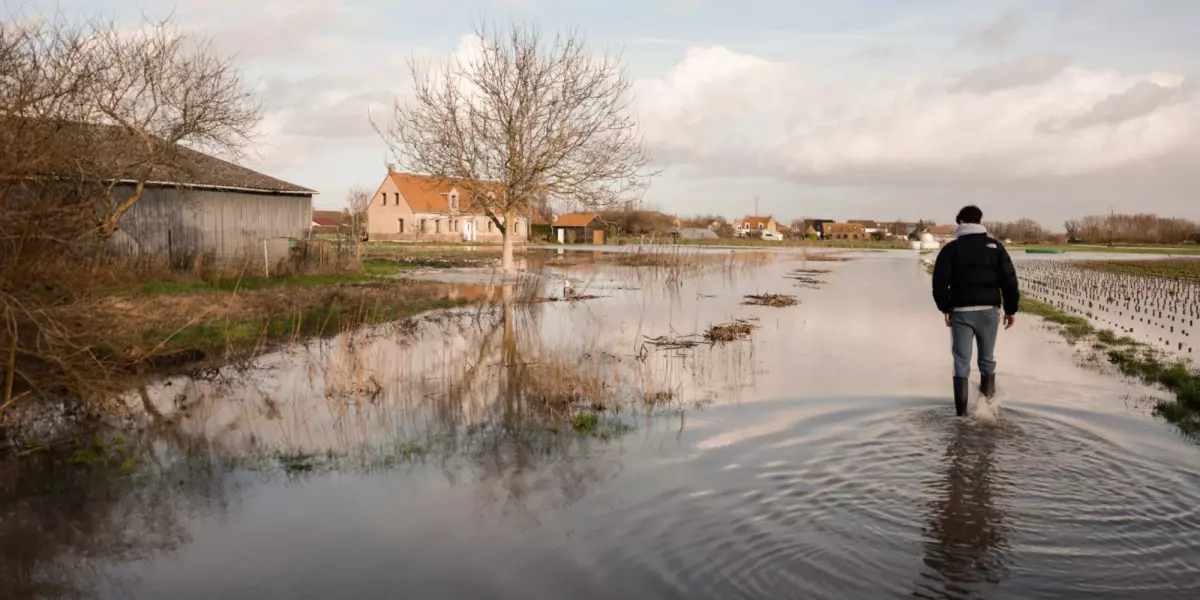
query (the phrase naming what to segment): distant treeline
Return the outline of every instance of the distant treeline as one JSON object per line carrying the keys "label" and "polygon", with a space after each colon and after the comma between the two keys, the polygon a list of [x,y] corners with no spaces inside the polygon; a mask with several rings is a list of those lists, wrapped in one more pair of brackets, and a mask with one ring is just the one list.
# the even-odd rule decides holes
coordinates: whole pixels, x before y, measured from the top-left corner
{"label": "distant treeline", "polygon": [[1161,217],[1155,214],[1117,214],[1087,216],[1079,220],[1069,220],[1064,225],[1068,238],[1091,243],[1107,242],[1111,239],[1115,243],[1162,244],[1175,244],[1200,241],[1200,223],[1186,219]]}
{"label": "distant treeline", "polygon": [[1113,214],[1109,215],[1093,215],[1066,221],[1061,232],[1050,231],[1032,219],[1023,219],[1012,222],[985,222],[989,232],[998,238],[1019,242],[1074,242],[1096,244],[1106,244],[1110,242],[1117,244],[1171,244],[1194,243],[1200,241],[1200,223],[1186,219],[1161,217],[1155,214]]}

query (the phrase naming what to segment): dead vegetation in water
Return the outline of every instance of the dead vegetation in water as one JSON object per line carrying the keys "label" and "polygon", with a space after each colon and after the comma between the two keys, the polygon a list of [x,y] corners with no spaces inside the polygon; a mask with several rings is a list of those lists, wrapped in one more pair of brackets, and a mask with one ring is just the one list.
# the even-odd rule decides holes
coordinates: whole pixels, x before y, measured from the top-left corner
{"label": "dead vegetation in water", "polygon": [[834,251],[832,252],[811,252],[805,251],[796,256],[794,260],[809,262],[845,262],[851,260],[849,256],[844,256],[845,252]]}
{"label": "dead vegetation in water", "polygon": [[778,294],[763,294],[759,295],[748,295],[744,296],[745,300],[741,303],[742,305],[772,307],[777,308],[794,306],[799,303],[794,296]]}
{"label": "dead vegetation in water", "polygon": [[792,270],[785,278],[796,282],[797,287],[803,287],[811,289],[819,289],[821,285],[825,285],[825,281],[816,278],[816,276],[823,275],[830,273],[832,271],[825,269],[812,269],[802,268]]}
{"label": "dead vegetation in water", "polygon": [[753,332],[757,327],[756,323],[758,319],[739,319],[730,323],[720,324],[711,326],[704,334],[705,339],[712,344],[733,342],[748,339]]}

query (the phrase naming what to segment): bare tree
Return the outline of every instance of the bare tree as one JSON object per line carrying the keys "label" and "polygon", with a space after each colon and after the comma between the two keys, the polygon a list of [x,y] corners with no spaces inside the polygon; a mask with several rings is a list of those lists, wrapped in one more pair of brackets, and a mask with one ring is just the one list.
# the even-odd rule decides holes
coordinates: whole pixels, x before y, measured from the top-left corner
{"label": "bare tree", "polygon": [[1065,221],[1064,226],[1068,239],[1069,240],[1077,240],[1082,232],[1083,226],[1081,221],[1072,219]]}
{"label": "bare tree", "polygon": [[370,203],[372,194],[369,190],[361,186],[356,185],[349,189],[345,200],[346,208],[351,219],[355,239],[359,239],[361,226],[361,220],[365,217],[366,211]]}
{"label": "bare tree", "polygon": [[812,227],[812,218],[799,218],[792,220],[789,227],[793,236],[799,238],[803,238],[807,237],[809,228]]}
{"label": "bare tree", "polygon": [[[209,41],[191,38],[168,22],[153,23],[130,32],[111,22],[93,21],[85,53],[86,59],[98,75],[86,88],[90,111],[83,121],[114,126],[136,141],[139,152],[113,157],[98,174],[110,184],[103,202],[97,203],[96,229],[99,247],[116,231],[121,217],[141,198],[148,182],[157,174],[184,170],[177,161],[181,144],[214,154],[237,157],[262,118],[260,105],[229,58],[216,52]],[[112,189],[120,183],[134,185],[130,195],[116,198]]]}
{"label": "bare tree", "polygon": [[[105,241],[116,232],[121,217],[140,199],[147,183],[187,172],[178,160],[182,145],[235,156],[259,120],[260,112],[238,72],[205,42],[193,40],[163,22],[132,30],[105,19],[72,22],[61,18],[26,18],[18,12],[0,23],[0,352],[0,417],[19,400],[50,391],[60,397],[87,398],[111,397],[112,376],[127,367],[118,360],[97,355],[75,320],[65,320],[48,308],[64,304],[81,285],[80,264],[98,264]],[[118,186],[133,188],[117,197]],[[87,310],[87,305],[77,304],[75,314]]]}
{"label": "bare tree", "polygon": [[536,26],[515,24],[504,28],[476,25],[479,51],[436,68],[410,61],[415,87],[412,103],[397,102],[391,122],[383,135],[399,163],[407,170],[455,180],[455,185],[467,189],[473,203],[487,214],[504,234],[503,269],[513,271],[513,230],[516,216],[527,213],[533,200],[543,195],[597,210],[639,197],[648,183],[648,156],[628,110],[631,82],[622,65],[608,57],[596,57],[587,50],[583,37],[571,31],[547,41]]}

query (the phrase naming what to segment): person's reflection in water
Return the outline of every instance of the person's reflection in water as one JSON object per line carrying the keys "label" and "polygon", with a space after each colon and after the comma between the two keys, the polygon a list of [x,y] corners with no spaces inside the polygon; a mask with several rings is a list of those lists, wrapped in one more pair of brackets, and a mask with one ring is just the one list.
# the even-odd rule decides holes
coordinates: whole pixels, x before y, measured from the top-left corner
{"label": "person's reflection in water", "polygon": [[967,422],[954,423],[943,458],[944,479],[934,481],[924,532],[924,566],[914,596],[922,598],[970,598],[984,596],[981,586],[997,584],[1006,574],[1007,544],[1003,508],[997,495],[1004,490],[994,463],[993,453],[998,440],[1005,434],[1002,430],[982,428]]}

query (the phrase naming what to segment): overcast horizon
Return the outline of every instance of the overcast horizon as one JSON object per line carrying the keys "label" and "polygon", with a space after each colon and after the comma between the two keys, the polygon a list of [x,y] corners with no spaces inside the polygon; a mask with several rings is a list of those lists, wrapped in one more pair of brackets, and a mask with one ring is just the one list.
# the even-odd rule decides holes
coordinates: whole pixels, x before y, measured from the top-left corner
{"label": "overcast horizon", "polygon": [[1200,98],[1196,81],[1200,71],[1199,3],[1186,0],[978,0],[845,0],[832,7],[822,2],[719,2],[703,0],[590,1],[502,0],[434,3],[374,0],[184,0],[160,2],[149,0],[5,1],[10,12],[84,18],[102,11],[130,26],[171,15],[180,27],[211,37],[221,52],[234,53],[265,105],[260,144],[247,166],[318,191],[316,208],[339,208],[352,184],[374,189],[386,174],[386,148],[372,128],[367,114],[387,119],[394,97],[404,98],[411,86],[408,57],[446,58],[470,48],[473,19],[537,23],[548,33],[574,27],[585,33],[594,50],[621,49],[635,83],[635,107],[650,151],[664,171],[644,197],[647,206],[682,215],[717,213],[733,219],[755,210],[786,222],[798,217],[949,222],[963,203],[979,204],[991,220],[1034,219],[1057,230],[1065,219],[1117,210],[1199,219]]}

